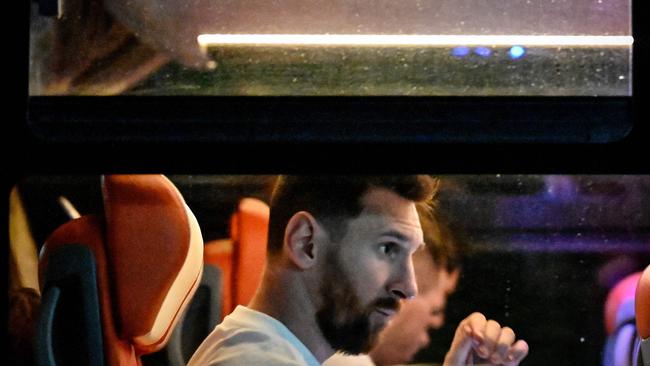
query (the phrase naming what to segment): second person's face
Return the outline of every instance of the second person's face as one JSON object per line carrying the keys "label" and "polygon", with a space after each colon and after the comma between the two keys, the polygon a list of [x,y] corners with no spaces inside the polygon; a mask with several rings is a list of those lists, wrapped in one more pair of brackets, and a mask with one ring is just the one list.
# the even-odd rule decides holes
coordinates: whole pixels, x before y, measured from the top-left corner
{"label": "second person's face", "polygon": [[418,293],[427,297],[433,301],[433,317],[434,321],[432,325],[435,329],[444,326],[445,316],[445,310],[448,296],[455,291],[459,276],[459,269],[448,272],[445,266],[434,263],[430,253],[425,250],[416,252],[414,256],[414,266],[416,279],[418,287]]}

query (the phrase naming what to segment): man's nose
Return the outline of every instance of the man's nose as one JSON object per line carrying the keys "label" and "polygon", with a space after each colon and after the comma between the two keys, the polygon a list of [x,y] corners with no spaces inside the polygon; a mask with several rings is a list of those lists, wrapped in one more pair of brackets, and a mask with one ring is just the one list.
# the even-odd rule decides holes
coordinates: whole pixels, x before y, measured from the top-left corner
{"label": "man's nose", "polygon": [[437,329],[441,328],[444,324],[444,313],[442,310],[441,312],[433,314],[431,320],[431,324],[430,324],[432,328]]}
{"label": "man's nose", "polygon": [[414,297],[417,293],[417,285],[415,280],[415,276],[412,261],[409,259],[398,271],[396,274],[395,279],[390,289],[390,293],[397,297],[401,299],[406,299]]}

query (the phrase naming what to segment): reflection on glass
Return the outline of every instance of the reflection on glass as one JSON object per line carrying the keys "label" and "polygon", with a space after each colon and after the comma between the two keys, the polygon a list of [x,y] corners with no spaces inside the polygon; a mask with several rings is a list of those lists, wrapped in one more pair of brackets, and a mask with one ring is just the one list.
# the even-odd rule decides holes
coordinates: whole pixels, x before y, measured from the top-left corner
{"label": "reflection on glass", "polygon": [[[331,1],[327,2],[288,0],[265,1],[261,0],[212,2],[204,0],[189,1],[108,0],[105,7],[106,18],[115,23],[108,29],[70,21],[79,10],[68,4],[58,19],[49,19],[51,31],[47,31],[42,17],[32,12],[32,68],[30,89],[31,95],[48,94],[227,95],[550,95],[631,96],[631,55],[632,49],[630,0],[531,0],[500,3],[479,0]],[[114,49],[77,54],[88,66],[67,78],[46,75],[66,70],[65,62],[75,63],[74,57],[54,58],[55,68],[42,63],[47,54],[43,40],[50,39],[51,52],[65,54],[75,36],[93,46],[92,39],[100,39],[105,32]],[[125,47],[129,38],[131,51],[117,52]],[[83,32],[94,32],[92,38]]]}

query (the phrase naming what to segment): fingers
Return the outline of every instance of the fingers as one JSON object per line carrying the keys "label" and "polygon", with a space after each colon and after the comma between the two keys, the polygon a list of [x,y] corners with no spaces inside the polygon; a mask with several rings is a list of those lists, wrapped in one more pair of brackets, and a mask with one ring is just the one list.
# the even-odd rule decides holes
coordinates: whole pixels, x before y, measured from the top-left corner
{"label": "fingers", "polygon": [[503,327],[497,322],[493,320],[487,320],[485,324],[485,337],[483,341],[474,348],[478,356],[489,361],[491,364],[500,365],[515,366],[519,364],[528,353],[528,346],[526,342],[522,340],[515,342],[516,337],[514,331],[508,327]]}
{"label": "fingers", "polygon": [[527,343],[523,340],[519,340],[514,344],[510,348],[508,353],[507,360],[504,364],[506,366],[517,366],[527,355],[529,351],[529,347]]}
{"label": "fingers", "polygon": [[451,346],[445,357],[444,366],[459,365],[465,365],[470,357],[472,352],[472,347],[479,344],[483,341],[484,337],[482,329],[483,329],[486,321],[485,317],[479,313],[473,313],[461,322],[458,326]]}
{"label": "fingers", "polygon": [[483,314],[475,312],[465,319],[466,325],[466,330],[473,338],[476,342],[483,343],[485,336],[485,329],[487,320]]}
{"label": "fingers", "polygon": [[510,352],[511,346],[515,341],[515,333],[511,328],[507,327],[502,327],[501,331],[494,350],[494,354],[491,358],[491,362],[504,362],[513,360],[512,355]]}
{"label": "fingers", "polygon": [[445,365],[466,365],[467,361],[472,359],[472,350],[480,358],[489,362],[494,365],[516,366],[527,356],[529,349],[528,345],[525,341],[521,340],[515,342],[516,338],[514,331],[508,327],[503,327],[497,322],[493,320],[487,320],[481,313],[474,313],[461,322],[457,330],[452,345],[445,359]]}
{"label": "fingers", "polygon": [[514,358],[508,359],[511,346],[515,340],[515,335],[511,328],[507,327],[501,328],[496,321],[488,321],[486,333],[486,339],[483,345],[478,347],[477,354],[481,357],[488,360],[494,364],[502,364],[513,359]]}
{"label": "fingers", "polygon": [[[495,358],[498,356],[495,352],[497,344],[500,338],[502,330],[500,324],[493,320],[488,320],[485,325],[484,331],[483,332],[485,336],[482,344],[478,346],[476,350],[479,356],[486,359],[490,359]],[[515,340],[512,339],[508,346]]]}

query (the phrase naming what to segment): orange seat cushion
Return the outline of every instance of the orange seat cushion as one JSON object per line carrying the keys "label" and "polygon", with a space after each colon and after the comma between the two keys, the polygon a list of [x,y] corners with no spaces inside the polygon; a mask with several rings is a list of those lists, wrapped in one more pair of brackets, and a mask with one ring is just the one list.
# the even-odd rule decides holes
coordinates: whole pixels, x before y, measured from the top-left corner
{"label": "orange seat cushion", "polygon": [[203,242],[196,220],[176,188],[168,179],[161,175],[108,175],[103,178],[102,186],[107,228],[107,257],[110,265],[114,295],[114,303],[119,333],[122,338],[131,340],[140,354],[152,352],[162,348],[171,335],[171,330],[180,317],[180,313],[195,291],[202,273],[203,253]]}
{"label": "orange seat cushion", "polygon": [[232,256],[233,248],[232,240],[226,239],[207,242],[204,247],[204,262],[210,264],[217,266],[222,272],[221,296],[222,304],[221,314],[222,318],[229,314],[234,310],[235,304],[233,297],[233,287],[232,272],[233,260]]}
{"label": "orange seat cushion", "polygon": [[266,253],[269,217],[270,211],[268,205],[262,201],[252,198],[244,198],[239,203],[238,210],[231,220],[231,238],[234,243],[233,247],[234,253],[234,271],[236,284],[235,303],[245,305],[250,302],[261,281],[266,260]]}

